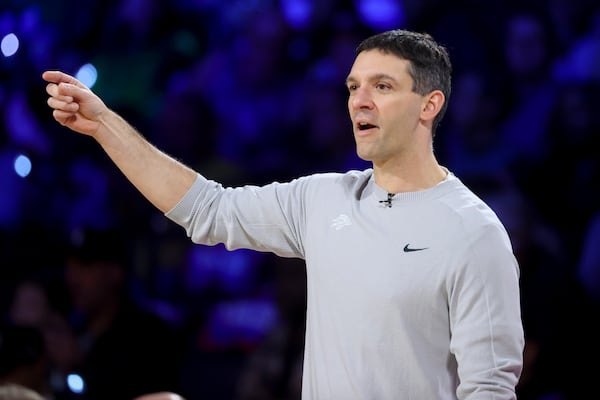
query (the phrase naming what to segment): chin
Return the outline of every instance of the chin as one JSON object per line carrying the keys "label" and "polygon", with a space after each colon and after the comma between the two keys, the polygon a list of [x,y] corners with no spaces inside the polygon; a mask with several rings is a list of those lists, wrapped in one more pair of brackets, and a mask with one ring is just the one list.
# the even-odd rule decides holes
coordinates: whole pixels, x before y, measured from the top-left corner
{"label": "chin", "polygon": [[373,157],[368,152],[362,151],[358,148],[357,147],[356,153],[359,158],[365,161],[371,162],[373,161]]}

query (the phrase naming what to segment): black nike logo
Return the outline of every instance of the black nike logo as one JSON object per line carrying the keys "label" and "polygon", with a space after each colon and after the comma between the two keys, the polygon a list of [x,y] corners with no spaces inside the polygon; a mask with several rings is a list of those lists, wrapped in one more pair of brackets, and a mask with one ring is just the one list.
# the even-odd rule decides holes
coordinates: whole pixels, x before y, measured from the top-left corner
{"label": "black nike logo", "polygon": [[403,249],[405,253],[406,252],[409,252],[420,251],[428,249],[429,248],[410,248],[409,245],[411,244],[406,244]]}

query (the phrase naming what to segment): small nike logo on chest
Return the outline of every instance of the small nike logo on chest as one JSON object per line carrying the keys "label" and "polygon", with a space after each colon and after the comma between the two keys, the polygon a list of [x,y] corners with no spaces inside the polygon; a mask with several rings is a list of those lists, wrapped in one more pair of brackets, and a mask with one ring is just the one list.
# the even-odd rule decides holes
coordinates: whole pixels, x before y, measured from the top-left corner
{"label": "small nike logo on chest", "polygon": [[404,252],[409,252],[420,251],[428,249],[429,248],[409,248],[410,244],[406,244],[403,249]]}

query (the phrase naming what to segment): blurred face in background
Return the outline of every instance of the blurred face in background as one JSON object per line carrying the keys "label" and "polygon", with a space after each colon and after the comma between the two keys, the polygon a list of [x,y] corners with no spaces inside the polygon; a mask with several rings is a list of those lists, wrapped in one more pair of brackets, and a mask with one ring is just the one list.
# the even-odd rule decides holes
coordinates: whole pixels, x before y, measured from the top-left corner
{"label": "blurred face in background", "polygon": [[112,262],[100,261],[83,262],[75,258],[71,258],[67,261],[66,270],[66,278],[67,286],[70,292],[73,304],[77,309],[87,314],[93,315],[101,311],[105,306],[116,302],[123,284],[124,276],[122,268],[117,264]]}
{"label": "blurred face in background", "polygon": [[543,25],[540,19],[532,15],[516,15],[508,22],[506,40],[506,45],[505,50],[507,62],[509,67],[514,74],[527,77],[533,74],[539,73],[544,66],[547,58],[546,35]]}

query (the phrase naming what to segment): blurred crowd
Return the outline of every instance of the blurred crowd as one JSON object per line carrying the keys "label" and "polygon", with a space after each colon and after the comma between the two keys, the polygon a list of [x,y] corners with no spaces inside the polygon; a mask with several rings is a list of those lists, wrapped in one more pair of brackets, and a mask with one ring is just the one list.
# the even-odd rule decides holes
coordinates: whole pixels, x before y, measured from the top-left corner
{"label": "blurred crowd", "polygon": [[[82,65],[92,64],[98,73],[93,90],[160,148],[226,186],[282,181],[310,173],[369,167],[355,156],[344,83],[359,40],[377,31],[398,27],[428,32],[448,47],[455,67],[450,105],[433,141],[437,158],[494,208],[508,229],[521,270],[522,307],[526,338],[525,365],[518,393],[521,400],[582,399],[594,394],[600,356],[600,224],[600,5],[596,0],[478,1],[470,0],[324,1],[296,0],[121,0],[51,1],[3,0],[0,10],[0,37],[14,32],[19,39],[19,51],[0,60],[0,387],[11,384],[34,390],[47,400],[131,399],[142,394],[166,390],[179,393],[188,399],[299,399],[302,369],[305,299],[305,277],[302,261],[247,251],[191,245],[183,230],[169,221],[138,194],[90,138],[71,133],[52,120],[40,74],[48,68],[75,74]],[[24,178],[15,173],[14,160],[24,154],[31,162],[31,172]]]}

